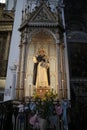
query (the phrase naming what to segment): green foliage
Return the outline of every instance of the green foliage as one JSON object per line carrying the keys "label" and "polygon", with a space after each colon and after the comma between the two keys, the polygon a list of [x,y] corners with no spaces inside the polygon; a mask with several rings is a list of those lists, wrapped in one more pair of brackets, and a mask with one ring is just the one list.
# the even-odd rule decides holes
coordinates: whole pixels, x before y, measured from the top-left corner
{"label": "green foliage", "polygon": [[54,109],[53,105],[54,106],[53,102],[54,104],[54,100],[58,98],[58,94],[55,92],[54,92],[53,88],[52,90],[45,92],[44,96],[41,97],[41,95],[40,97],[36,91],[34,91],[33,98],[36,102],[37,106],[37,109],[39,113],[40,117],[45,118],[43,119],[47,119],[49,115],[52,115],[54,111],[53,107]]}
{"label": "green foliage", "polygon": [[46,91],[43,97],[39,96],[37,92],[35,91],[33,95],[34,100],[40,99],[42,101],[54,101],[58,96],[59,95],[55,92],[54,91],[53,89],[51,90],[47,92]]}

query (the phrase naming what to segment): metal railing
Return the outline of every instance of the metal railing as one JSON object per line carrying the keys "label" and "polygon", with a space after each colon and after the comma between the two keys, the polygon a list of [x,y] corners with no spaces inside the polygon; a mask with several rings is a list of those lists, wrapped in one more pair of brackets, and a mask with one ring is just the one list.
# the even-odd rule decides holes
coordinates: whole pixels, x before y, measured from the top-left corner
{"label": "metal railing", "polygon": [[[31,113],[30,109],[26,109],[23,111],[19,111],[19,109],[16,104],[13,104],[13,101],[10,101],[6,102],[1,102],[0,105],[0,130],[42,130],[44,129],[40,127],[38,128],[34,128],[33,125],[31,125],[29,121],[30,119]],[[63,115],[59,116],[56,114],[55,113],[52,117],[53,122],[56,118],[56,123],[55,125],[51,127],[50,124],[50,122],[48,118],[46,120],[46,130],[67,130],[67,128],[64,128],[62,117],[62,116]],[[40,117],[39,119],[41,119]],[[39,115],[38,116],[39,118]],[[50,115],[49,116],[50,118]]]}

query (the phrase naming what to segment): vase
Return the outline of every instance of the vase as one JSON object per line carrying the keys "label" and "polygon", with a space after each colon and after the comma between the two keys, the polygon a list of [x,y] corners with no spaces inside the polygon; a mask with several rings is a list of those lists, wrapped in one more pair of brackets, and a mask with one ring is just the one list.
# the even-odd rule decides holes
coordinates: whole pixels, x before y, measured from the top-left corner
{"label": "vase", "polygon": [[39,118],[39,124],[40,130],[46,130],[47,128],[47,120],[42,118]]}

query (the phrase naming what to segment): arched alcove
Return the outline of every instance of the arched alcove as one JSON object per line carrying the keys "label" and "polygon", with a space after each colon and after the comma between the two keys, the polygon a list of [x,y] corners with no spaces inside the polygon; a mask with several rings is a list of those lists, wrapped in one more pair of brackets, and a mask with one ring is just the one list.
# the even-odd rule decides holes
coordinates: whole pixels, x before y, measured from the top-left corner
{"label": "arched alcove", "polygon": [[48,85],[49,90],[50,89],[54,89],[58,94],[58,64],[57,49],[56,41],[52,34],[46,31],[43,30],[39,31],[34,33],[33,32],[31,36],[31,40],[28,40],[27,49],[26,67],[26,71],[25,69],[26,75],[25,90],[25,97],[28,96],[32,95],[35,87],[36,87],[33,83],[33,73],[34,65],[33,58],[36,54],[37,55],[38,50],[41,48],[43,48],[44,49],[47,56],[49,60],[49,64],[50,78],[50,85]]}

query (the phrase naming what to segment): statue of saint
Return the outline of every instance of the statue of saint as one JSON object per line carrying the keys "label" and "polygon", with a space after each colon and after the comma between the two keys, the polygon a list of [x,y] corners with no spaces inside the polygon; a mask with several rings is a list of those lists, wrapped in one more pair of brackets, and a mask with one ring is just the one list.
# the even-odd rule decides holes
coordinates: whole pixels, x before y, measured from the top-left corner
{"label": "statue of saint", "polygon": [[50,81],[49,66],[49,60],[44,49],[42,48],[38,50],[38,54],[37,55],[33,57],[34,66],[33,75],[33,84],[37,86],[35,87],[48,87],[50,85]]}

